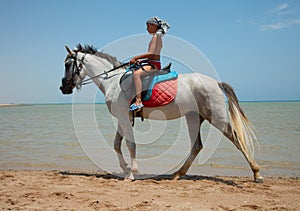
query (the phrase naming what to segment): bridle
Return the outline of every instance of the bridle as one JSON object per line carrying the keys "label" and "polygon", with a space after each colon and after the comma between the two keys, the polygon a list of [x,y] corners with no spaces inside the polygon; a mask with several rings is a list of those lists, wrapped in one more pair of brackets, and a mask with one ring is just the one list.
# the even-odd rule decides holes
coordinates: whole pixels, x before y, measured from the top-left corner
{"label": "bridle", "polygon": [[[69,85],[76,86],[77,89],[80,89],[81,85],[80,84],[78,88],[74,80],[74,78],[77,74],[78,77],[80,77],[80,72],[82,68],[82,65],[84,65],[84,61],[86,53],[80,60],[77,59],[78,52],[77,54],[77,52],[73,54],[72,53],[69,57],[68,55],[68,59],[72,59],[72,60],[71,64],[73,65],[72,68],[72,74],[70,79],[62,79],[64,83],[65,84]],[[77,63],[78,63],[79,60],[79,67]]]}
{"label": "bridle", "polygon": [[[116,70],[129,64],[129,62],[125,63],[122,64],[107,71],[105,71],[102,73],[89,78],[84,80],[81,78],[80,73],[83,65],[85,65],[84,59],[85,59],[86,54],[80,59],[76,58],[78,57],[78,52],[75,53],[70,55],[68,59],[72,59],[72,62],[73,66],[71,79],[63,79],[65,84],[75,86],[78,91],[80,90],[82,85],[86,85],[92,83],[92,79],[100,77],[104,75],[108,76],[108,73],[112,72]],[[80,83],[78,84],[75,83],[74,78],[76,75],[81,79],[82,79]],[[79,65],[77,64],[78,62],[79,64]]]}

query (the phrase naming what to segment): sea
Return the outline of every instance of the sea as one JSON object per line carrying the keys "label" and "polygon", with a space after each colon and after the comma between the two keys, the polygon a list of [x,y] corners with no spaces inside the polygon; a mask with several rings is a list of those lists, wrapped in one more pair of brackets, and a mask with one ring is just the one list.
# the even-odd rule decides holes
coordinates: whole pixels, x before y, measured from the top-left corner
{"label": "sea", "polygon": [[[117,126],[117,120],[109,113],[105,104],[51,104],[39,105],[23,105],[0,108],[0,170],[49,170],[72,171],[104,171],[112,173],[117,173],[121,172],[117,156],[114,150],[113,142]],[[300,102],[295,102],[241,102],[241,106],[256,129],[258,142],[255,146],[254,157],[261,169],[262,175],[266,177],[280,176],[285,177],[300,177]],[[144,120],[136,119],[134,128],[135,140],[137,149],[136,158],[139,168],[139,173],[147,175],[170,174],[179,169],[188,156],[191,145],[184,117],[174,120],[166,121]],[[191,175],[216,176],[253,176],[250,167],[240,151],[227,139],[206,121],[201,128],[201,135],[204,147],[194,161],[188,172]],[[130,158],[125,139],[122,144],[122,150],[126,161],[130,164]]]}

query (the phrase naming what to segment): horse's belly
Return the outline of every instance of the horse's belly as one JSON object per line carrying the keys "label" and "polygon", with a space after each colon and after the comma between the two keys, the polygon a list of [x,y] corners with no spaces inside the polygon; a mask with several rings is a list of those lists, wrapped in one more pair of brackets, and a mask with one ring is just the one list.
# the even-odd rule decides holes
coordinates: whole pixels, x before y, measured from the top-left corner
{"label": "horse's belly", "polygon": [[143,114],[144,118],[156,120],[170,120],[179,118],[186,115],[186,114],[190,112],[194,112],[198,113],[198,110],[196,105],[195,107],[188,104],[178,104],[175,99],[175,101],[172,102],[164,106],[151,108],[143,108]]}

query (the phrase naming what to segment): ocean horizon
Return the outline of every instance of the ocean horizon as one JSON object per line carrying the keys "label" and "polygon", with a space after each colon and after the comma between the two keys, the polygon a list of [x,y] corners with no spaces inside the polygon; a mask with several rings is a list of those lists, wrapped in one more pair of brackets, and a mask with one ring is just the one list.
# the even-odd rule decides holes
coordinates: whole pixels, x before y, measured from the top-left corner
{"label": "ocean horizon", "polygon": [[[104,102],[87,103],[81,102],[83,103],[64,102],[46,102],[38,103],[40,102],[20,103],[12,103],[2,102],[0,105],[61,105],[78,104],[107,104]],[[300,102],[300,98],[299,100],[295,100],[291,99],[293,100],[239,100],[239,102],[244,103],[249,103],[270,102]],[[227,102],[227,100],[224,101]]]}

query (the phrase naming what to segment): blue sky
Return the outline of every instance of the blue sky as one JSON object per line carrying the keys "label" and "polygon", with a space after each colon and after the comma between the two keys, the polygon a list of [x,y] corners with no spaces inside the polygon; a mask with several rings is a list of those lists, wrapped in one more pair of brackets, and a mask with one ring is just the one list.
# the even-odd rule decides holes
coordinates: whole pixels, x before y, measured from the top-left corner
{"label": "blue sky", "polygon": [[300,77],[300,2],[296,0],[230,0],[170,1],[138,1],[89,1],[65,0],[61,1],[15,0],[0,0],[0,17],[1,37],[0,41],[1,81],[0,103],[63,103],[72,102],[72,96],[63,96],[58,89],[64,69],[63,61],[66,55],[65,44],[71,47],[78,43],[92,44],[100,49],[107,44],[124,37],[137,34],[146,33],[145,22],[149,17],[157,16],[167,20],[171,26],[169,34],[187,41],[202,51],[208,58],[215,68],[221,80],[229,83],[234,87],[240,100],[300,100],[300,91],[299,87]]}

